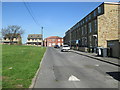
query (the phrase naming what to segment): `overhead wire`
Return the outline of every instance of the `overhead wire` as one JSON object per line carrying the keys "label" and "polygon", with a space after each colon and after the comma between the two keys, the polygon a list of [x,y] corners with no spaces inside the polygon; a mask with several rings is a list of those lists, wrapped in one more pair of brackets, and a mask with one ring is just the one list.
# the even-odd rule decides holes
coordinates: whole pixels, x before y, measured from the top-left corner
{"label": "overhead wire", "polygon": [[23,2],[28,12],[31,16],[33,20],[36,24],[36,25],[40,26],[40,25],[37,20],[34,16],[31,8],[30,5],[29,5],[23,0]]}

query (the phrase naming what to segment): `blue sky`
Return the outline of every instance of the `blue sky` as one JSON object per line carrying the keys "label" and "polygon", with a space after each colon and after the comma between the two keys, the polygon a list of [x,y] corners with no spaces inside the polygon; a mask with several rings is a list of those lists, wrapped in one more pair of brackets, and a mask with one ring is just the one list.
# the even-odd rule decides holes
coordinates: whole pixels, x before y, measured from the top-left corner
{"label": "blue sky", "polygon": [[25,43],[27,39],[28,34],[40,34],[41,32],[41,27],[45,27],[43,28],[44,32],[44,38],[51,36],[58,36],[62,37],[64,36],[66,31],[79,21],[94,9],[102,3],[103,2],[26,2],[27,6],[31,9],[32,12],[31,12],[37,21],[38,21],[39,25],[36,24],[33,20],[31,16],[27,10],[24,3],[22,2],[6,2],[2,3],[2,23],[3,28],[8,26],[9,25],[18,25],[22,27],[25,31],[25,32],[22,39],[23,39],[23,43]]}

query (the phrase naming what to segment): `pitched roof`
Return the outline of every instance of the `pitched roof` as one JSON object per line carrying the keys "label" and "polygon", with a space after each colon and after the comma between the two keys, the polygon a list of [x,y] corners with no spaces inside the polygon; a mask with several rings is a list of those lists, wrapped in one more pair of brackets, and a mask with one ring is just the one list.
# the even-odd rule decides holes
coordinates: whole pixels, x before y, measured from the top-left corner
{"label": "pitched roof", "polygon": [[56,36],[52,36],[45,38],[46,39],[62,39],[62,37]]}
{"label": "pitched roof", "polygon": [[30,34],[29,33],[28,38],[42,38],[42,34]]}
{"label": "pitched roof", "polygon": [[3,37],[6,38],[11,38],[9,37],[13,36],[13,38],[17,38],[22,36],[18,33],[16,34],[13,35],[14,34],[7,34]]}

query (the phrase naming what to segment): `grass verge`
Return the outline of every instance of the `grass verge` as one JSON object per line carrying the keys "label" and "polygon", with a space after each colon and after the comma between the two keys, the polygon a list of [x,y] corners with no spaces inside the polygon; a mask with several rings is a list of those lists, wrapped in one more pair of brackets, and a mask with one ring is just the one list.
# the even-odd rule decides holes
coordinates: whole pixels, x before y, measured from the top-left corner
{"label": "grass verge", "polygon": [[2,87],[5,88],[27,88],[29,87],[36,72],[39,67],[40,62],[46,50],[46,48],[40,47],[28,46],[24,46],[8,45],[3,45],[2,48],[3,48],[2,51]]}

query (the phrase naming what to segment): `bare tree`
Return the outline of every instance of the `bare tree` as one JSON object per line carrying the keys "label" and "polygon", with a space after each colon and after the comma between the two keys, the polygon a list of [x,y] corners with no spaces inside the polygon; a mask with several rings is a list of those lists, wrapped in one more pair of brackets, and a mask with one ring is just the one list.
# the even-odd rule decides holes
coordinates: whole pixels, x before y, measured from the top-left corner
{"label": "bare tree", "polygon": [[24,32],[24,30],[20,27],[22,26],[13,25],[8,26],[7,28],[3,28],[2,31],[2,37],[5,38],[5,37],[9,38],[10,42],[10,44],[13,44],[13,40],[15,37],[19,38],[17,37],[21,37],[21,36]]}

